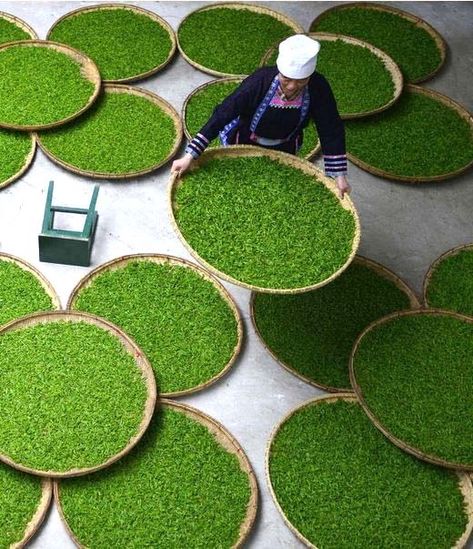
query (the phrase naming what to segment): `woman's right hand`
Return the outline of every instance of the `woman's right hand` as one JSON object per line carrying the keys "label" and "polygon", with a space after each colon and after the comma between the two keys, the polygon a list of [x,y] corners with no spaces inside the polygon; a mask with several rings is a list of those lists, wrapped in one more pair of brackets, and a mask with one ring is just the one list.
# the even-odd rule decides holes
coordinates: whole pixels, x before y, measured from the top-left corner
{"label": "woman's right hand", "polygon": [[187,152],[182,158],[173,161],[171,169],[171,173],[177,173],[178,177],[184,174],[189,168],[194,158]]}

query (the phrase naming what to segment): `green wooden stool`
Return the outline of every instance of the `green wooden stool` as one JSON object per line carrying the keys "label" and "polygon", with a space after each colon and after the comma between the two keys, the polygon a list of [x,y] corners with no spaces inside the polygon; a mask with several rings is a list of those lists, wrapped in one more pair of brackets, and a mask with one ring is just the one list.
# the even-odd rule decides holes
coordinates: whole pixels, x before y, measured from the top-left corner
{"label": "green wooden stool", "polygon": [[[52,198],[54,186],[54,182],[50,180],[49,184],[45,207],[41,234],[39,234],[39,261],[73,265],[90,266],[90,258],[98,220],[98,214],[95,208],[99,189],[99,185],[95,185],[88,209],[52,205]],[[82,232],[54,228],[55,212],[78,214],[86,215]]]}

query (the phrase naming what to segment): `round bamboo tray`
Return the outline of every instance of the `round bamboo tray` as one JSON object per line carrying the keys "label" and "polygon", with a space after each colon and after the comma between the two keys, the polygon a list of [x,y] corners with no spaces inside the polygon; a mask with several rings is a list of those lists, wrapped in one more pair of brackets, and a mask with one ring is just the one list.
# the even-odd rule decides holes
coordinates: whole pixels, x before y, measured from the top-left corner
{"label": "round bamboo tray", "polygon": [[240,84],[245,78],[237,75],[236,77],[227,77],[215,79],[205,83],[199,86],[192,91],[186,98],[183,104],[181,111],[181,117],[183,121],[183,127],[185,136],[188,140],[192,140],[193,136],[190,132],[188,128],[187,121],[187,115],[188,105],[192,98],[200,92],[213,85],[219,83],[236,83]]}
{"label": "round bamboo tray", "polygon": [[0,18],[12,23],[25,32],[30,36],[32,40],[40,39],[34,30],[34,29],[21,19],[11,14],[1,11],[0,12]]}
{"label": "round bamboo tray", "polygon": [[447,44],[441,35],[429,24],[423,19],[403,10],[384,4],[379,4],[372,2],[348,2],[326,9],[313,20],[309,28],[311,29],[329,12],[355,8],[364,8],[393,14],[412,23],[417,27],[422,29],[428,33],[434,41],[441,57],[439,64],[429,73],[409,83],[413,84],[420,83],[429,80],[438,72],[445,62],[447,50]]}
{"label": "round bamboo tray", "polygon": [[86,275],[74,288],[69,298],[67,305],[67,310],[73,310],[76,302],[82,290],[90,286],[96,278],[105,272],[119,269],[125,266],[131,262],[140,261],[149,261],[158,264],[164,264],[188,268],[199,275],[203,279],[211,283],[231,310],[234,316],[237,326],[237,341],[231,357],[223,369],[217,375],[193,388],[185,390],[166,393],[160,392],[160,395],[164,397],[174,397],[191,394],[206,388],[221,379],[231,368],[234,364],[241,350],[243,338],[243,322],[239,311],[236,304],[231,296],[220,282],[203,268],[188,261],[174,256],[153,254],[140,254],[128,255],[117,258],[101,265]]}
{"label": "round bamboo tray", "polygon": [[147,390],[147,397],[143,412],[143,416],[137,432],[122,450],[99,465],[83,468],[74,468],[67,471],[40,470],[28,467],[14,461],[5,454],[0,453],[0,460],[12,467],[21,471],[43,477],[62,478],[77,477],[103,469],[125,456],[139,441],[145,432],[152,418],[157,398],[156,384],[151,366],[139,348],[126,334],[113,324],[99,317],[81,312],[58,311],[54,312],[43,312],[31,314],[12,321],[0,327],[0,336],[5,333],[40,324],[45,324],[53,322],[64,321],[76,323],[81,322],[97,326],[115,336],[120,342],[128,353],[133,356],[137,367],[140,371]]}
{"label": "round bamboo tray", "polygon": [[[377,57],[383,64],[386,69],[389,73],[394,86],[394,90],[393,97],[385,105],[368,111],[347,113],[340,113],[341,119],[350,119],[359,118],[379,113],[391,107],[399,98],[402,92],[404,83],[402,73],[397,65],[386,53],[366,42],[352,37],[331,33],[319,32],[321,33],[306,33],[306,35],[320,42],[335,41],[339,40],[347,44],[367,49]],[[276,50],[277,46],[272,46],[265,54],[261,61],[260,66],[265,66]]]}
{"label": "round bamboo tray", "polygon": [[120,174],[95,171],[84,170],[62,160],[47,149],[46,145],[42,143],[40,134],[36,134],[37,141],[40,148],[44,153],[49,158],[55,163],[67,170],[82,176],[100,179],[124,179],[136,177],[147,174],[158,169],[166,163],[175,155],[181,143],[183,131],[182,127],[182,122],[177,112],[169,103],[159,96],[143,88],[120,84],[105,84],[103,87],[104,92],[129,94],[144,98],[151,102],[170,116],[174,124],[176,135],[174,144],[170,152],[164,159],[149,167],[144,169]]}
{"label": "round bamboo tray", "polygon": [[69,57],[81,66],[81,76],[88,81],[94,86],[94,90],[87,102],[83,107],[73,114],[49,124],[25,125],[21,125],[2,122],[0,119],[0,127],[24,131],[32,131],[50,129],[60,126],[78,117],[88,109],[96,100],[100,91],[101,81],[100,74],[96,66],[93,61],[81,52],[63,44],[51,41],[37,40],[23,40],[21,41],[11,42],[0,45],[0,52],[11,47],[36,47],[49,49],[57,51]]}
{"label": "round bamboo tray", "polygon": [[59,297],[54,288],[48,280],[43,276],[41,272],[31,265],[31,264],[20,258],[9,254],[0,252],[0,261],[4,261],[11,262],[15,264],[22,269],[30,273],[36,278],[52,301],[53,305],[57,310],[61,309],[61,303]]}
{"label": "round bamboo tray", "polygon": [[447,251],[438,257],[430,266],[424,278],[423,285],[423,301],[425,307],[429,307],[427,296],[427,291],[433,275],[435,271],[443,260],[454,256],[463,251],[473,251],[473,243],[468,244],[457,246]]}
{"label": "round bamboo tray", "polygon": [[[246,516],[240,527],[238,540],[231,548],[236,549],[242,547],[250,532],[256,518],[258,503],[258,487],[255,473],[244,451],[238,442],[222,424],[199,410],[186,404],[165,399],[162,399],[158,404],[162,406],[182,413],[197,422],[206,427],[220,445],[229,453],[235,455],[239,462],[241,470],[246,473],[250,487],[251,493],[247,508]],[[79,549],[86,549],[86,546],[80,542],[70,528],[68,524],[61,505],[60,482],[54,481],[54,497],[62,521],[67,531]]]}
{"label": "round bamboo tray", "polygon": [[150,70],[146,71],[130,76],[118,79],[110,80],[103,80],[104,83],[122,83],[135,81],[144,79],[164,69],[170,62],[175,54],[177,45],[175,33],[170,25],[164,19],[153,12],[130,4],[106,3],[97,5],[82,7],[67,13],[55,22],[48,31],[47,38],[49,38],[52,32],[56,27],[60,23],[64,20],[86,13],[111,10],[127,10],[139,15],[144,15],[162,27],[168,35],[171,41],[171,49],[166,60]]}
{"label": "round bamboo tray", "polygon": [[[311,548],[316,549],[318,548],[307,539],[292,525],[279,503],[272,484],[269,472],[269,464],[271,452],[271,446],[276,436],[283,425],[296,413],[305,408],[322,403],[334,403],[340,400],[354,403],[358,402],[356,396],[350,393],[342,393],[335,395],[329,395],[315,398],[307,401],[293,409],[287,414],[283,418],[276,426],[273,430],[266,447],[265,468],[266,481],[273,500],[285,523],[288,527],[302,543]],[[465,530],[452,549],[460,549],[464,548],[473,530],[473,483],[466,473],[457,470],[459,488],[463,496],[466,510],[469,520]]]}
{"label": "round bamboo tray", "polygon": [[193,164],[192,171],[209,161],[216,158],[258,157],[265,156],[300,170],[322,182],[324,186],[334,194],[342,207],[352,213],[355,224],[355,232],[352,244],[352,250],[345,264],[337,271],[323,281],[306,287],[286,289],[263,288],[242,282],[225,273],[220,271],[205,261],[187,242],[181,232],[174,215],[174,195],[176,190],[182,183],[177,173],[171,171],[168,187],[168,197],[170,221],[176,233],[181,241],[194,258],[213,274],[238,286],[263,293],[290,294],[301,293],[324,286],[333,280],[345,270],[354,258],[360,242],[360,222],[355,206],[347,194],[342,200],[338,197],[336,184],[334,180],[324,175],[312,163],[289,154],[249,145],[232,145],[232,146],[205,151]]}
{"label": "round bamboo tray", "polygon": [[[467,165],[450,172],[433,176],[404,176],[391,173],[379,168],[374,167],[355,156],[351,152],[347,151],[347,156],[350,161],[364,170],[377,176],[396,181],[412,183],[420,183],[446,180],[457,176],[465,172],[473,166],[473,158]],[[460,117],[464,119],[469,124],[473,140],[473,116],[461,105],[450,98],[436,91],[408,84],[405,88],[410,92],[417,93],[432,98],[452,109],[456,111]]]}
{"label": "round bamboo tray", "polygon": [[[247,10],[253,12],[270,16],[288,26],[296,33],[304,33],[304,28],[288,17],[283,14],[265,7],[252,4],[243,3],[223,2],[218,2],[200,8],[189,13],[181,22],[178,28],[190,17],[199,12],[208,11],[218,8],[224,8],[236,10]],[[185,52],[179,40],[179,28],[177,32],[177,46],[181,54],[188,63],[198,69],[205,73],[220,77],[229,77],[233,76],[240,77],[248,76],[221,72],[204,66],[190,58]]]}
{"label": "round bamboo tray", "polygon": [[461,471],[473,471],[473,464],[463,464],[447,461],[434,455],[430,455],[406,443],[398,438],[381,423],[375,414],[370,408],[365,400],[362,389],[357,382],[354,361],[354,357],[362,339],[366,334],[380,325],[387,323],[394,319],[406,316],[422,315],[441,316],[447,316],[473,324],[473,318],[461,314],[439,309],[419,309],[421,310],[406,311],[390,314],[370,324],[358,337],[353,347],[350,358],[349,369],[351,383],[357,397],[364,411],[375,426],[394,444],[405,451],[424,461],[444,467]]}
{"label": "round bamboo tray", "polygon": [[[243,77],[227,77],[213,80],[203,84],[197,88],[187,96],[184,102],[181,113],[181,117],[183,121],[184,125],[184,132],[187,139],[191,141],[194,136],[190,132],[187,126],[187,115],[188,105],[192,98],[200,92],[213,85],[219,83],[232,83],[230,82],[240,83],[243,81]],[[321,149],[320,140],[317,144],[304,158],[308,160],[312,159]]]}
{"label": "round bamboo tray", "polygon": [[1,183],[0,181],[0,190],[6,187],[21,177],[30,167],[33,161],[35,155],[36,149],[36,139],[34,134],[31,134],[31,145],[29,153],[26,156],[23,164],[19,170],[14,174]]}
{"label": "round bamboo tray", "polygon": [[45,518],[52,499],[53,489],[53,484],[51,479],[45,478],[41,479],[42,495],[36,511],[25,529],[23,538],[20,541],[10,545],[10,549],[20,549],[24,548],[38,530]]}
{"label": "round bamboo tray", "polygon": [[[274,352],[265,341],[261,333],[258,328],[255,316],[254,300],[256,296],[256,292],[252,292],[250,299],[250,315],[253,327],[262,344],[275,361],[296,377],[309,384],[317,388],[333,393],[348,393],[349,389],[341,389],[338,387],[330,386],[316,381],[302,374],[289,365]],[[356,255],[353,260],[353,264],[357,264],[365,266],[373,270],[380,276],[392,282],[398,288],[408,296],[411,309],[419,309],[421,305],[414,291],[399,277],[393,272],[381,264],[360,255]]]}

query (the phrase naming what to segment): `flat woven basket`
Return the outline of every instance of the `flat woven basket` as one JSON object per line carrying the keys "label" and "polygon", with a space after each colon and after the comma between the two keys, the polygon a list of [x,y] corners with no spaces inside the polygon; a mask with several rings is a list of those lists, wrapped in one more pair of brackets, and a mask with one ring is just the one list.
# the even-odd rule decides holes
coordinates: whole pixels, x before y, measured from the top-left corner
{"label": "flat woven basket", "polygon": [[113,173],[89,171],[81,169],[60,159],[47,149],[46,145],[42,143],[40,134],[36,134],[38,144],[42,151],[54,162],[67,170],[79,175],[99,179],[126,179],[136,177],[147,174],[156,170],[169,161],[176,153],[182,141],[183,127],[182,122],[177,112],[169,103],[159,96],[143,88],[120,84],[104,84],[103,90],[110,93],[121,93],[134,95],[145,98],[153,103],[161,109],[172,118],[174,125],[176,136],[172,149],[164,159],[145,169],[119,174]]}
{"label": "flat woven basket", "polygon": [[[364,170],[377,176],[396,181],[412,183],[420,183],[446,180],[457,176],[469,170],[473,165],[473,159],[466,165],[448,173],[432,176],[405,176],[393,174],[384,170],[370,165],[357,157],[349,151],[347,151],[347,156],[350,161]],[[457,112],[459,116],[467,122],[470,127],[471,137],[473,141],[473,116],[461,105],[450,98],[433,90],[409,84],[404,88],[410,92],[415,93],[429,97],[451,108]]]}
{"label": "flat woven basket", "polygon": [[423,301],[425,307],[429,307],[427,296],[427,291],[433,275],[435,271],[442,262],[449,257],[452,257],[464,251],[473,251],[473,243],[457,246],[447,251],[434,260],[430,266],[424,278],[423,285]]}
{"label": "flat woven basket", "polygon": [[0,261],[4,261],[11,262],[15,264],[22,269],[32,274],[38,281],[41,285],[44,290],[51,299],[53,305],[55,309],[61,309],[61,303],[59,297],[51,283],[47,279],[41,272],[31,265],[31,264],[20,258],[6,253],[0,253]]}
{"label": "flat woven basket", "polygon": [[[241,470],[247,474],[251,492],[247,508],[246,516],[240,527],[238,541],[234,544],[232,549],[236,549],[242,547],[250,532],[256,518],[258,505],[258,487],[255,473],[244,451],[238,442],[222,424],[199,410],[183,403],[173,401],[173,400],[161,399],[158,404],[166,408],[180,412],[197,422],[206,427],[220,445],[228,452],[236,456],[239,462]],[[54,497],[61,519],[69,534],[79,548],[86,549],[86,546],[82,545],[71,530],[62,509],[60,493],[60,482],[54,482]]]}
{"label": "flat woven basket", "polygon": [[25,40],[6,43],[0,46],[0,50],[6,49],[12,47],[35,47],[44,48],[57,51],[71,58],[81,66],[81,75],[93,85],[94,89],[86,104],[76,112],[69,116],[51,123],[32,125],[22,125],[0,122],[1,127],[23,131],[36,131],[58,127],[73,120],[89,109],[98,97],[101,87],[101,80],[99,70],[93,61],[83,53],[68,46],[57,42],[40,40],[35,39],[33,40]]}
{"label": "flat woven basket", "polygon": [[134,357],[135,365],[140,371],[147,389],[147,397],[143,411],[142,419],[136,434],[132,437],[121,451],[109,458],[104,462],[95,466],[83,468],[76,468],[66,471],[47,471],[30,468],[14,461],[9,457],[0,453],[0,460],[12,467],[21,471],[43,477],[58,478],[76,477],[104,469],[124,456],[137,444],[145,432],[152,418],[157,398],[156,384],[151,366],[142,352],[134,342],[122,331],[118,327],[106,320],[87,313],[66,311],[57,311],[53,312],[40,312],[25,316],[7,323],[0,328],[0,336],[5,333],[40,324],[46,324],[51,322],[64,321],[76,323],[81,322],[97,326],[102,329],[107,331],[118,339],[129,354]]}
{"label": "flat woven basket", "polygon": [[236,145],[205,151],[193,164],[195,169],[213,159],[246,157],[258,157],[265,156],[297,169],[317,179],[336,196],[342,207],[352,213],[355,224],[355,232],[352,244],[352,250],[344,265],[329,277],[323,281],[306,287],[290,289],[262,288],[242,282],[220,271],[205,261],[187,242],[181,232],[174,215],[174,193],[181,183],[177,173],[171,173],[168,188],[168,194],[170,221],[180,240],[195,259],[211,272],[220,278],[242,287],[259,292],[281,294],[294,294],[304,292],[324,286],[333,280],[345,270],[354,258],[360,242],[360,222],[355,206],[347,194],[342,201],[338,198],[336,184],[334,180],[322,174],[322,172],[311,163],[307,161],[286,153],[249,145]]}
{"label": "flat woven basket", "polygon": [[[356,255],[353,260],[353,264],[363,265],[373,270],[380,276],[390,281],[409,298],[411,309],[418,309],[422,306],[413,290],[399,277],[393,272],[381,264],[360,255]],[[276,355],[272,349],[268,346],[259,330],[256,322],[254,302],[256,297],[256,292],[252,292],[250,299],[250,315],[253,327],[262,344],[270,355],[283,367],[298,378],[315,387],[333,393],[341,393],[340,388],[325,385],[310,378],[302,374],[289,365]],[[348,393],[346,389],[341,392]]]}
{"label": "flat woven basket", "polygon": [[[187,96],[184,103],[182,108],[181,115],[184,125],[184,132],[187,139],[191,141],[194,136],[190,133],[186,123],[188,105],[192,98],[201,91],[215,84],[220,82],[225,83],[232,83],[230,82],[240,83],[243,81],[243,77],[225,77],[227,78],[216,79],[203,84],[197,88]],[[317,144],[304,158],[308,160],[312,159],[321,149],[320,140]]]}
{"label": "flat woven basket", "polygon": [[461,471],[473,471],[473,464],[469,465],[461,464],[450,462],[436,456],[428,454],[410,445],[398,438],[381,423],[375,414],[368,405],[364,397],[362,389],[357,381],[354,363],[354,357],[362,339],[366,334],[375,328],[390,321],[401,317],[419,315],[442,316],[447,316],[473,324],[473,318],[468,316],[453,312],[440,309],[422,309],[398,312],[388,315],[370,324],[358,337],[353,347],[349,365],[350,381],[360,404],[371,421],[391,442],[403,450],[424,461],[444,467]]}
{"label": "flat woven basket", "polygon": [[36,138],[34,134],[31,134],[31,145],[30,150],[26,156],[23,164],[17,172],[8,178],[4,181],[0,183],[0,190],[6,187],[21,177],[29,169],[32,164],[36,151]]}
{"label": "flat woven basket", "polygon": [[[320,32],[315,33],[306,33],[306,35],[320,42],[329,41],[335,41],[339,40],[347,44],[362,47],[368,50],[379,58],[390,75],[394,86],[394,92],[392,97],[389,102],[382,106],[368,111],[349,113],[340,113],[341,119],[350,119],[359,118],[375,114],[384,111],[393,105],[399,98],[402,92],[404,83],[402,73],[397,65],[386,53],[367,42],[351,37],[339,34]],[[267,51],[260,62],[260,66],[265,66],[277,48],[276,44]]]}
{"label": "flat woven basket", "polygon": [[420,83],[428,80],[436,74],[444,64],[446,58],[447,46],[445,41],[441,35],[429,24],[421,18],[413,14],[397,8],[384,4],[378,4],[374,2],[347,2],[327,9],[317,16],[312,22],[309,27],[311,29],[328,13],[330,12],[354,8],[363,8],[370,9],[393,14],[413,23],[418,27],[426,31],[433,39],[440,54],[440,63],[431,72],[426,75],[411,82],[413,84]]}
{"label": "flat woven basket", "polygon": [[[293,409],[287,414],[283,418],[276,426],[273,430],[266,447],[265,471],[267,485],[271,494],[272,498],[284,521],[289,528],[295,535],[305,546],[314,549],[318,548],[306,538],[292,525],[279,503],[272,484],[269,472],[269,465],[271,453],[271,446],[276,436],[283,425],[297,412],[305,408],[308,408],[319,403],[334,403],[340,400],[354,403],[358,402],[357,397],[350,393],[341,393],[336,395],[329,395],[315,398],[305,402]],[[473,530],[473,483],[471,478],[464,472],[458,471],[456,473],[458,477],[458,485],[463,496],[466,510],[469,520],[462,535],[458,540],[452,549],[460,549],[464,548]]]}
{"label": "flat woven basket", "polygon": [[172,28],[164,19],[153,12],[130,4],[108,3],[97,5],[79,8],[68,13],[63,16],[54,23],[49,30],[47,36],[48,38],[57,25],[64,20],[85,13],[100,11],[115,10],[121,9],[130,11],[139,15],[146,16],[161,26],[167,33],[171,41],[171,49],[167,58],[164,62],[149,70],[141,73],[120,79],[110,80],[103,80],[104,83],[122,83],[140,80],[148,77],[164,69],[171,61],[176,51],[177,43],[175,34]]}
{"label": "flat woven basket", "polygon": [[38,530],[45,518],[50,505],[53,493],[53,483],[51,479],[46,478],[42,478],[41,483],[42,495],[36,511],[25,529],[23,538],[20,541],[10,545],[10,549],[21,549],[25,547]]}
{"label": "flat woven basket", "polygon": [[209,380],[197,386],[190,389],[168,393],[164,393],[160,392],[160,395],[166,397],[175,397],[194,393],[203,389],[211,385],[221,379],[231,368],[234,364],[241,350],[243,338],[243,322],[239,311],[236,304],[231,296],[220,282],[203,268],[186,260],[174,256],[153,254],[134,254],[120,257],[101,265],[86,275],[74,288],[69,298],[67,305],[67,310],[74,310],[75,304],[82,290],[90,286],[95,280],[99,276],[105,272],[119,269],[134,261],[152,262],[158,264],[165,264],[187,268],[198,274],[201,277],[211,283],[231,310],[237,324],[237,341],[231,357],[224,368],[215,376]]}
{"label": "flat woven basket", "polygon": [[32,27],[28,25],[25,21],[11,14],[1,11],[0,12],[0,19],[3,19],[12,23],[25,32],[34,40],[39,38],[37,34]]}
{"label": "flat woven basket", "polygon": [[[224,8],[236,10],[246,10],[262,14],[268,15],[285,24],[293,30],[295,34],[304,33],[304,28],[288,17],[283,14],[265,7],[252,4],[243,3],[223,2],[219,2],[206,6],[202,7],[190,13],[181,21],[180,25],[182,25],[186,20],[197,12],[208,11],[218,8]],[[179,41],[179,30],[178,28],[177,37],[177,46],[181,54],[188,63],[200,70],[209,74],[220,77],[226,77],[235,76],[244,77],[248,75],[238,75],[222,72],[208,68],[193,60],[186,54]]]}

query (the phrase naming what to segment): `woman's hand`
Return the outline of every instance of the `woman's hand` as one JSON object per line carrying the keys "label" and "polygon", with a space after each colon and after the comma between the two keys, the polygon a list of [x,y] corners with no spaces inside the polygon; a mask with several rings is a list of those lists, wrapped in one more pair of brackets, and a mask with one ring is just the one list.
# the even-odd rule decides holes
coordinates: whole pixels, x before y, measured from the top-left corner
{"label": "woman's hand", "polygon": [[178,177],[185,173],[189,168],[194,158],[187,152],[182,158],[173,161],[171,169],[171,173],[177,173]]}
{"label": "woman's hand", "polygon": [[344,174],[336,177],[336,181],[337,187],[339,191],[339,196],[342,200],[343,199],[345,194],[349,194],[351,191],[351,187],[348,182]]}

